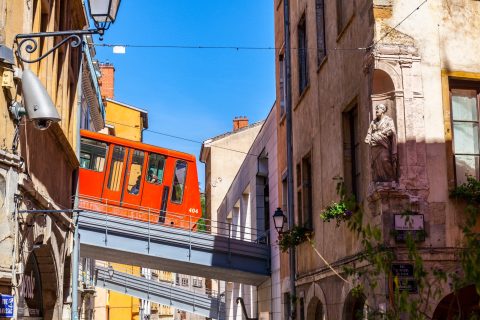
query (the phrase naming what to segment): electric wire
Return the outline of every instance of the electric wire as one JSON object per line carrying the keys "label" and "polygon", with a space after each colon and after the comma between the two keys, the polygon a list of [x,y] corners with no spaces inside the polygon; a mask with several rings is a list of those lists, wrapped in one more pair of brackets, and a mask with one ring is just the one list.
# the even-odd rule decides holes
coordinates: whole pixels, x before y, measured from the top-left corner
{"label": "electric wire", "polygon": [[403,19],[387,32],[379,39],[373,43],[370,47],[374,47],[381,41],[386,37],[392,32],[395,30],[395,31],[399,31],[396,29],[404,22],[408,19],[425,4],[429,0],[425,0],[412,11]]}
{"label": "electric wire", "polygon": [[[204,143],[208,143],[208,140],[204,141],[204,142],[197,140],[192,139],[179,136],[168,133],[153,130],[149,129],[145,129],[144,131],[151,133],[168,137],[181,140],[198,144],[203,145]],[[226,147],[213,145],[211,145],[207,147],[211,147],[225,150],[243,154],[256,157],[259,157],[259,155],[248,152],[246,152]],[[138,127],[131,125],[128,124],[111,121],[106,121],[107,124],[113,124],[125,126],[125,127],[138,128]]]}
{"label": "electric wire", "polygon": [[[91,46],[100,47],[113,47],[137,48],[156,49],[202,49],[225,50],[230,50],[239,51],[243,50],[254,51],[261,51],[282,50],[282,47],[256,46],[225,46],[183,45],[168,45],[154,44],[150,45],[146,44],[120,44],[92,43]],[[367,50],[369,47],[347,48],[336,48],[326,48],[326,50],[333,51],[350,51]],[[320,50],[317,48],[310,47],[304,48],[298,48],[294,47],[290,50]]]}
{"label": "electric wire", "polygon": [[[162,44],[122,44],[92,43],[89,45],[96,47],[115,47],[136,48],[159,49],[202,49],[225,50],[233,50],[238,51],[242,50],[255,51],[261,51],[282,50],[284,47],[260,46],[234,46],[220,45],[216,46],[210,45],[184,45]],[[373,48],[393,31],[398,31],[397,28],[407,20],[429,0],[425,0],[416,7],[398,23],[381,37],[369,46],[365,47],[341,48],[324,48],[328,51],[366,51]],[[291,47],[290,50],[313,50],[317,51],[320,49],[309,47],[305,48]]]}

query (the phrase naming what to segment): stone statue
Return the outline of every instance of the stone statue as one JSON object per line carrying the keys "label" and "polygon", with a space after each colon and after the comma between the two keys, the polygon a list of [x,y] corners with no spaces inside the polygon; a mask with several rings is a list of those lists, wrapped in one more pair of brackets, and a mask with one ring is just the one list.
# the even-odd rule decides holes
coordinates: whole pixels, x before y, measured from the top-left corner
{"label": "stone statue", "polygon": [[393,119],[386,115],[387,106],[383,104],[378,104],[375,109],[376,117],[370,124],[367,135],[365,139],[365,143],[369,144],[371,148],[371,160],[373,179],[374,182],[389,182],[396,181],[397,177],[397,141],[395,127]]}

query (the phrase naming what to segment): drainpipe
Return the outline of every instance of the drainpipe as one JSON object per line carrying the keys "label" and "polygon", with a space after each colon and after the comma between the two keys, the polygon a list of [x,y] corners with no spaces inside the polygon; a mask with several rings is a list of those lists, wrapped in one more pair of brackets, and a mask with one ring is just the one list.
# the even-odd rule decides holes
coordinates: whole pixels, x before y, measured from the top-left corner
{"label": "drainpipe", "polygon": [[[290,34],[290,11],[289,0],[284,0],[284,41],[285,77],[285,101],[286,123],[287,164],[287,200],[288,222],[289,231],[294,227],[294,204],[293,181],[293,151],[292,108],[291,85],[291,57]],[[291,247],[289,250],[290,297],[291,311],[290,319],[294,320],[296,317],[296,304],[294,300],[296,296],[296,289],[295,285],[296,275],[296,268],[295,247]]]}
{"label": "drainpipe", "polygon": [[[74,211],[72,216],[74,225],[74,230],[72,266],[72,299],[71,320],[78,320],[78,297],[79,257],[80,251],[78,227],[78,212]],[[78,158],[80,154],[80,135],[82,94],[82,82],[81,80],[83,76],[83,51],[89,49],[85,47],[85,39],[83,39],[83,43],[82,49],[79,54],[80,61],[78,86],[77,91],[78,92],[77,99],[77,122],[76,139],[77,143],[76,148],[76,154]],[[77,184],[73,209],[78,209],[79,184],[78,169],[77,170]]]}

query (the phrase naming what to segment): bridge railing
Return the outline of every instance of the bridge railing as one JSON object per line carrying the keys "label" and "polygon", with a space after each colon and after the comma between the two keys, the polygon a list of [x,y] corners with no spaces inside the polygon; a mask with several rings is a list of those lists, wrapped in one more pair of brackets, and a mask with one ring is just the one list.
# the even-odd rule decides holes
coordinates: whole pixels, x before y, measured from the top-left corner
{"label": "bridge railing", "polygon": [[[160,225],[167,227],[176,229],[189,230],[192,232],[209,234],[217,236],[251,242],[256,242],[264,244],[269,244],[269,234],[268,230],[263,230],[233,223],[208,219],[204,217],[199,218],[188,213],[182,214],[175,212],[159,210],[127,203],[123,203],[114,200],[84,196],[79,196],[78,200],[79,208],[88,211],[104,214],[106,226],[108,223],[108,216],[115,216],[134,221],[140,221],[148,223],[148,227],[150,231],[150,225],[155,226]],[[160,219],[161,215],[168,215],[170,223],[162,223]]]}

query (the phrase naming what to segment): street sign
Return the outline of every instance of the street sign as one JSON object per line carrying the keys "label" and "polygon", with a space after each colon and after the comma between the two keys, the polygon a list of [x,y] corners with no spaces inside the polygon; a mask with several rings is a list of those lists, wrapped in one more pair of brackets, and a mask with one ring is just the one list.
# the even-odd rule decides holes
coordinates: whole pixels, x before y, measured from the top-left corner
{"label": "street sign", "polygon": [[392,264],[392,272],[394,276],[403,277],[413,277],[413,265],[411,264]]}
{"label": "street sign", "polygon": [[[416,281],[413,279],[399,279],[398,283],[399,285],[399,290],[400,292],[405,291],[413,294],[418,293],[418,287]],[[394,283],[394,289],[395,287],[395,281]]]}
{"label": "street sign", "polygon": [[395,240],[398,242],[402,242],[406,241],[408,235],[410,235],[414,241],[425,241],[424,220],[424,215],[420,214],[411,214],[407,215],[403,214],[394,214],[394,220]]}
{"label": "street sign", "polygon": [[0,318],[12,318],[14,315],[14,297],[10,295],[0,294]]}
{"label": "street sign", "polygon": [[409,293],[418,293],[418,287],[415,279],[414,278],[414,268],[413,264],[400,263],[396,264],[392,264],[391,268],[393,277],[393,288],[395,289],[397,285],[400,292],[405,291]]}

